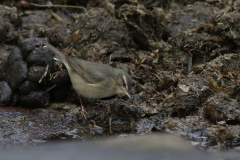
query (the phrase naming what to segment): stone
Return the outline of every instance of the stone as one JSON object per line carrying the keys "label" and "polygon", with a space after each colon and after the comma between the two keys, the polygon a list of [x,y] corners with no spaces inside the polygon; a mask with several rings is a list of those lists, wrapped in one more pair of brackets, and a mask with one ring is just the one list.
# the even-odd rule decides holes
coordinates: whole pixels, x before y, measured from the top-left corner
{"label": "stone", "polygon": [[30,65],[45,66],[49,65],[49,68],[52,69],[53,69],[54,65],[53,54],[47,49],[41,47],[31,51],[27,58],[26,62]]}
{"label": "stone", "polygon": [[20,61],[16,62],[7,69],[5,73],[5,81],[8,82],[8,83],[12,89],[12,90],[16,90],[21,83],[23,83],[27,76],[28,71],[27,64],[23,61]]}
{"label": "stone", "polygon": [[0,105],[3,106],[8,105],[11,101],[12,95],[12,91],[10,87],[7,82],[3,81],[1,81],[0,84]]}
{"label": "stone", "polygon": [[31,66],[29,69],[28,76],[27,80],[28,78],[28,80],[37,84],[42,84],[46,85],[48,82],[50,73],[48,71],[45,77],[44,75],[46,70],[46,67],[40,66]]}
{"label": "stone", "polygon": [[25,59],[26,57],[27,59],[28,54],[32,51],[36,49],[35,48],[42,45],[43,43],[44,45],[44,41],[42,39],[34,37],[35,38],[27,38],[23,40],[19,43],[19,47],[21,48],[22,53]]}
{"label": "stone", "polygon": [[31,108],[44,108],[49,107],[49,103],[50,97],[48,93],[46,92],[40,91],[42,92],[31,92],[30,94],[20,97],[19,102],[20,100],[20,104],[24,107]]}
{"label": "stone", "polygon": [[67,70],[64,70],[60,72],[58,76],[54,77],[51,79],[51,83],[55,85],[55,84],[59,86],[64,86],[62,85],[70,84],[70,78],[68,73]]}
{"label": "stone", "polygon": [[26,81],[20,85],[19,88],[19,94],[22,95],[26,95],[30,93],[31,92],[36,91],[40,91],[41,90],[39,86],[36,86],[38,85],[30,81]]}
{"label": "stone", "polygon": [[23,58],[20,48],[17,47],[13,49],[10,53],[4,66],[4,69],[8,69],[11,65],[18,61],[23,61]]}

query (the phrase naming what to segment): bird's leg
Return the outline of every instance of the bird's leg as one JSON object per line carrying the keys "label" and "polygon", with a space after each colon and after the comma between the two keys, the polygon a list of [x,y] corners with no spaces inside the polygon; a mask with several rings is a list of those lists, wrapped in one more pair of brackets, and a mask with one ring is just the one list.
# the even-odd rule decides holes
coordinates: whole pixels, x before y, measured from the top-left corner
{"label": "bird's leg", "polygon": [[107,108],[107,113],[104,117],[109,114],[109,124],[111,126],[112,119],[111,114],[108,113],[110,113],[110,109],[112,109],[107,105],[100,99],[99,98],[99,102]]}
{"label": "bird's leg", "polygon": [[82,103],[81,96],[79,96],[80,101],[81,105],[81,114],[84,119],[86,119],[86,117],[85,113],[88,114],[84,108],[83,104]]}
{"label": "bird's leg", "polygon": [[111,108],[107,105],[100,99],[99,98],[99,102],[103,105],[104,105],[107,110],[107,114],[105,115],[109,114]]}

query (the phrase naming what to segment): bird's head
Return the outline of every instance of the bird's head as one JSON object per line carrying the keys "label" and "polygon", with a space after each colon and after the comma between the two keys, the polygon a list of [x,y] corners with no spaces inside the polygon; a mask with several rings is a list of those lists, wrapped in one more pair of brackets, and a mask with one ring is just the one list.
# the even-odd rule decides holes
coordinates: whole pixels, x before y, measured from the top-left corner
{"label": "bird's head", "polygon": [[131,89],[132,83],[131,77],[130,77],[128,73],[122,70],[121,69],[120,73],[117,74],[115,81],[116,88],[116,92],[119,94],[123,94],[127,95],[131,100],[131,97],[129,93]]}

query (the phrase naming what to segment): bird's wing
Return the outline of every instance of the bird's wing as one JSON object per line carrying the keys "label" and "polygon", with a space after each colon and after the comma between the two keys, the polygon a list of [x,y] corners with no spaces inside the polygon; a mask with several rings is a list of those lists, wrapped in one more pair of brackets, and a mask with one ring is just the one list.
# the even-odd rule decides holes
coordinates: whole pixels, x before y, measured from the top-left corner
{"label": "bird's wing", "polygon": [[[92,84],[100,82],[105,80],[110,77],[109,76],[108,73],[112,73],[114,72],[110,69],[114,69],[113,68],[107,65],[102,64],[98,63],[91,62],[85,61],[79,58],[75,57],[67,57],[67,59],[69,62],[69,63],[80,76],[88,83],[92,83]],[[109,71],[110,70],[112,71]]]}
{"label": "bird's wing", "polygon": [[88,76],[88,75],[85,74],[83,69],[81,65],[78,64],[80,63],[77,63],[75,59],[73,58],[75,57],[72,57],[66,56],[66,58],[69,63],[74,70],[82,77],[85,82],[89,83],[93,83]]}

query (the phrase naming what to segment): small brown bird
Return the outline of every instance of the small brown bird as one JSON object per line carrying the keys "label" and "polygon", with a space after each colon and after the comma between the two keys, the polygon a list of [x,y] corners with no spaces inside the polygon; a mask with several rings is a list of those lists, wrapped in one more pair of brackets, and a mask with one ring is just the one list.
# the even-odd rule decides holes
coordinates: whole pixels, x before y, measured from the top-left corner
{"label": "small brown bird", "polygon": [[[67,69],[74,89],[78,93],[79,97],[83,96],[87,98],[93,98],[97,99],[109,97],[120,94],[124,94],[131,98],[129,92],[131,88],[132,83],[131,78],[128,73],[121,69],[113,68],[111,66],[104,64],[86,61],[76,57],[66,56],[60,51],[48,43],[44,43],[45,47],[49,48],[54,54],[58,55],[61,61],[63,62]],[[81,97],[80,99],[82,110],[81,112],[83,117],[86,118],[85,114],[86,112],[82,104]],[[108,111],[109,113],[109,108]]]}

